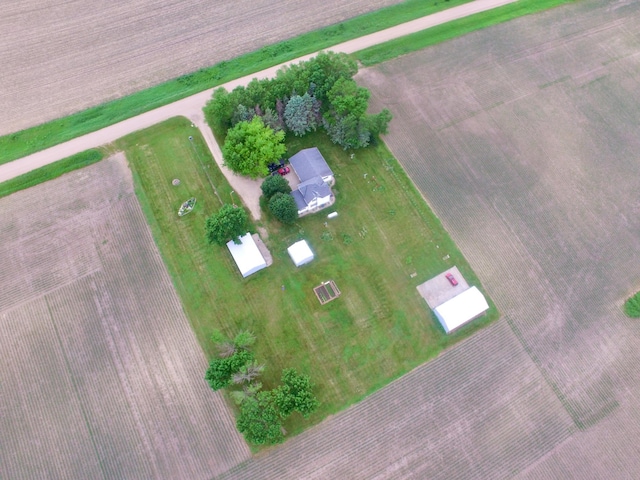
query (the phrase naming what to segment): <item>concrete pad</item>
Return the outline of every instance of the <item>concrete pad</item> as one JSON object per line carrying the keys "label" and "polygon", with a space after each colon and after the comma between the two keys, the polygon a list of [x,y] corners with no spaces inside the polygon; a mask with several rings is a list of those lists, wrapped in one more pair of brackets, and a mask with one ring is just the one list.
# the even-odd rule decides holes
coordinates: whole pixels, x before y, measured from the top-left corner
{"label": "concrete pad", "polygon": [[[455,266],[434,277],[421,284],[416,287],[419,293],[425,300],[432,310],[459,294],[468,289],[469,285],[460,272]],[[458,286],[452,286],[445,276],[447,273],[451,273],[458,282]]]}

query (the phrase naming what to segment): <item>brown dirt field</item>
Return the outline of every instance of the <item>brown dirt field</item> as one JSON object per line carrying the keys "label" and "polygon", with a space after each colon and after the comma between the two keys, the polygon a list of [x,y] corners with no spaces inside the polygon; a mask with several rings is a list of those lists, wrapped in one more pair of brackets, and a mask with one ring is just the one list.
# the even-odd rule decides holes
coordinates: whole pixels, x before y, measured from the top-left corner
{"label": "brown dirt field", "polygon": [[171,3],[161,0],[137,0],[123,3],[95,1],[13,0],[3,6],[0,16],[0,62],[4,67],[0,80],[0,103],[5,113],[0,121],[0,136],[105,102],[236,56],[288,38],[399,2],[399,0],[360,0],[321,2],[260,0],[249,2],[222,0],[213,3],[203,0],[179,0]]}
{"label": "brown dirt field", "polygon": [[0,201],[0,321],[3,333],[0,343],[3,353],[0,377],[0,429],[2,436],[0,478],[210,478],[249,458],[249,450],[235,428],[233,416],[222,397],[209,389],[203,378],[207,363],[191,329],[155,245],[133,191],[131,175],[122,157],[115,157],[47,183],[6,197]]}

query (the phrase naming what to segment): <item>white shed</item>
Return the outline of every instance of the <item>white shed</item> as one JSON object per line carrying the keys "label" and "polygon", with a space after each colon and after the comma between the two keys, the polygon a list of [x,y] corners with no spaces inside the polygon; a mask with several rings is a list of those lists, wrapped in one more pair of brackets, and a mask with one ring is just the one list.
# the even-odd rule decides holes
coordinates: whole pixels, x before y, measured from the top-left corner
{"label": "white shed", "polygon": [[243,277],[246,277],[266,267],[267,264],[250,233],[248,233],[241,237],[240,236],[241,244],[236,244],[232,241],[228,242],[227,246]]}
{"label": "white shed", "polygon": [[474,286],[473,286],[435,308],[434,312],[447,334],[483,314],[489,307],[482,293]]}
{"label": "white shed", "polygon": [[301,240],[291,245],[287,250],[289,255],[296,266],[297,267],[305,264],[310,262],[314,259],[314,255],[309,246],[305,240]]}

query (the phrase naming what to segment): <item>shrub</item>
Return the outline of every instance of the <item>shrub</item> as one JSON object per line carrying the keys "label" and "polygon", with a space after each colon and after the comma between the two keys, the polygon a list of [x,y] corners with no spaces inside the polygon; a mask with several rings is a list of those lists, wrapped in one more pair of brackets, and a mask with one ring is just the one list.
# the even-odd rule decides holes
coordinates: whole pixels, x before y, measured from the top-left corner
{"label": "shrub", "polygon": [[283,177],[279,175],[271,175],[264,180],[261,186],[262,193],[264,197],[267,202],[277,193],[287,194],[291,193],[291,188],[287,180]]}
{"label": "shrub", "polygon": [[628,316],[632,318],[640,318],[640,292],[637,293],[625,301],[624,306],[624,313]]}
{"label": "shrub", "polygon": [[276,219],[285,224],[292,224],[298,219],[298,210],[294,198],[289,194],[278,192],[270,199],[268,205],[269,209]]}

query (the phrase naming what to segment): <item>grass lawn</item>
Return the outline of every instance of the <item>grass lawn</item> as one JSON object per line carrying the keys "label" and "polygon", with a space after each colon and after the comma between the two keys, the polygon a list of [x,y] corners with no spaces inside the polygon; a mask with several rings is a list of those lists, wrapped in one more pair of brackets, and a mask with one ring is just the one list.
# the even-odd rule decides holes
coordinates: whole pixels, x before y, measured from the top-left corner
{"label": "grass lawn", "polygon": [[[394,158],[382,144],[357,152],[354,157],[332,145],[323,132],[289,140],[289,156],[302,148],[317,145],[336,174],[336,204],[327,211],[302,218],[294,226],[284,227],[265,213],[261,225],[269,232],[265,241],[274,258],[274,264],[243,280],[226,248],[206,245],[203,226],[206,217],[222,206],[203,172],[207,171],[221,198],[227,200],[231,189],[207,151],[203,140],[186,119],[177,118],[117,141],[117,146],[125,150],[135,176],[136,190],[191,323],[208,357],[215,353],[210,337],[215,328],[231,336],[244,328],[256,333],[255,356],[268,366],[262,379],[267,389],[277,384],[282,368],[295,367],[312,377],[322,406],[308,421],[293,415],[284,427],[293,434],[348,406],[430,358],[499,316],[493,304],[487,316],[447,337],[414,287],[455,264],[471,284],[480,286],[477,278]],[[304,237],[316,255],[315,261],[296,269],[285,248]],[[327,280],[335,280],[342,296],[321,307],[312,289]],[[199,200],[191,214],[177,218],[179,204],[193,195]],[[335,209],[340,216],[327,221],[326,214]],[[176,177],[182,181],[177,188],[170,183]],[[194,135],[193,146],[187,136]]]}
{"label": "grass lawn", "polygon": [[76,170],[100,161],[103,157],[103,152],[98,149],[91,149],[85,151],[31,171],[7,181],[0,183],[0,198],[11,194],[17,191],[51,180],[71,171]]}

